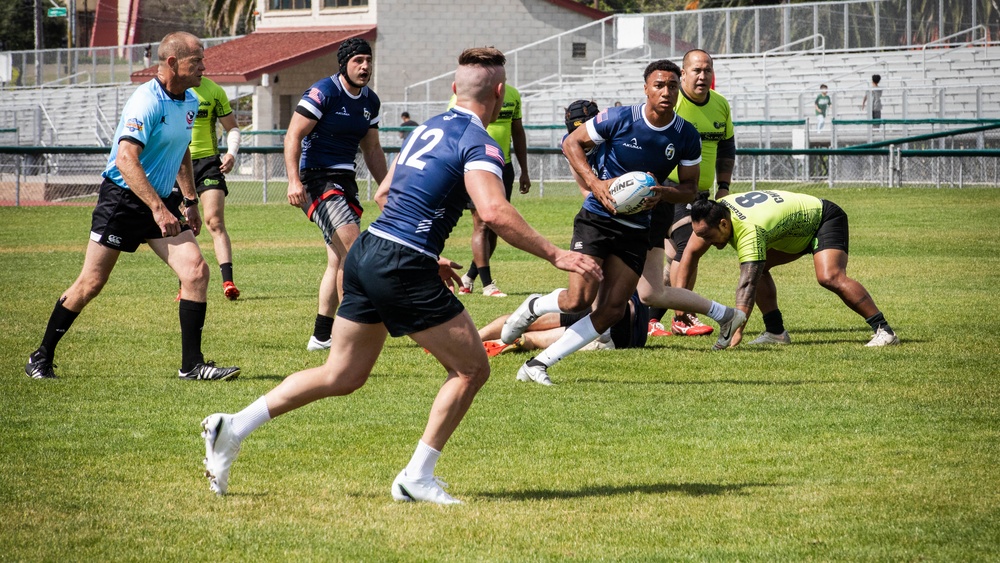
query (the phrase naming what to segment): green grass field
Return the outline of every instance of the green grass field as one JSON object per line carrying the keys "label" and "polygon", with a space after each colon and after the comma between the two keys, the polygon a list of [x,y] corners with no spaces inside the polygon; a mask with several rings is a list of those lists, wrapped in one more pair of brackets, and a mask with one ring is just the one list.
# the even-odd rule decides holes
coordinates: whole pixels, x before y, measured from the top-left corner
{"label": "green grass field", "polygon": [[[388,493],[391,480],[410,458],[444,374],[439,365],[408,339],[389,340],[368,384],[351,397],[321,401],[271,422],[245,441],[225,498],[212,495],[202,474],[199,422],[207,413],[239,410],[294,371],[323,363],[325,355],[306,352],[325,255],[320,234],[298,211],[282,204],[231,206],[227,211],[242,298],[233,304],[223,299],[208,233],[199,238],[214,273],[203,345],[208,358],[243,367],[241,379],[223,384],[177,381],[180,353],[175,277],[147,248],[122,257],[103,294],[85,310],[57,350],[58,381],[31,381],[21,371],[28,353],[36,347],[56,299],[79,273],[91,220],[87,207],[0,208],[0,355],[6,376],[0,409],[0,560],[549,560],[968,561],[1000,559],[1000,400],[995,299],[1000,263],[995,249],[1000,190],[946,190],[809,188],[804,191],[836,201],[851,215],[851,274],[864,283],[904,341],[894,349],[866,349],[869,327],[815,281],[811,261],[802,260],[774,271],[792,347],[709,352],[714,337],[654,339],[646,350],[577,353],[549,370],[557,386],[546,388],[513,380],[525,354],[506,354],[492,360],[493,374],[439,462],[437,471],[464,506],[395,504]],[[491,269],[509,298],[462,297],[477,324],[514,309],[527,294],[564,285],[567,277],[539,260],[501,244]],[[578,196],[518,197],[514,201],[533,225],[561,245],[567,245]],[[732,304],[738,268],[732,251],[711,251],[702,263],[697,290],[713,299]],[[447,256],[468,264],[470,221],[464,217],[449,243]],[[763,327],[756,311],[745,333],[753,338]]]}

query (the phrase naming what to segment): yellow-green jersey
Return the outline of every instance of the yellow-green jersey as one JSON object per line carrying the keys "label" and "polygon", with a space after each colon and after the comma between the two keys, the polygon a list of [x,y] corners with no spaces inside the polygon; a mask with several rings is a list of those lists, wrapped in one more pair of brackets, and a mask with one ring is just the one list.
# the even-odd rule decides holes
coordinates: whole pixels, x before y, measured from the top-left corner
{"label": "yellow-green jersey", "polygon": [[[518,89],[506,83],[504,102],[497,120],[487,125],[487,132],[500,146],[503,152],[505,164],[512,162],[510,153],[512,138],[512,120],[522,120],[521,105],[521,99]],[[448,110],[455,106],[456,98],[453,94],[448,105]]]}
{"label": "yellow-green jersey", "polygon": [[194,125],[190,147],[192,160],[216,155],[219,153],[216,132],[216,125],[218,118],[231,114],[232,110],[227,96],[223,88],[211,80],[203,77],[200,86],[189,89],[198,97],[199,105]]}
{"label": "yellow-green jersey", "polygon": [[785,191],[765,190],[728,195],[717,200],[730,210],[733,233],[729,244],[736,249],[740,263],[766,260],[767,249],[771,249],[790,254],[800,254],[814,248],[816,235],[822,215],[823,204],[821,199],[808,195]]}
{"label": "yellow-green jersey", "polygon": [[[702,149],[702,160],[700,165],[701,171],[698,186],[699,191],[711,191],[715,180],[715,169],[718,151],[718,145],[720,141],[730,139],[735,135],[730,106],[727,99],[717,92],[710,90],[705,102],[700,104],[693,101],[684,94],[682,90],[674,109],[676,114],[693,125],[701,135]],[[676,170],[668,177],[675,182],[679,181]]]}

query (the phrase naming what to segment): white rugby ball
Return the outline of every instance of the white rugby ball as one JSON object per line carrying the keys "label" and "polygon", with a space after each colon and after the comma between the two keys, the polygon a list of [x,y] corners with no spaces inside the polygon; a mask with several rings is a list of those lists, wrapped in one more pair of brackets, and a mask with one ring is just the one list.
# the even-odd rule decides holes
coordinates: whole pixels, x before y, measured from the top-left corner
{"label": "white rugby ball", "polygon": [[615,203],[616,212],[623,215],[634,214],[642,209],[645,198],[652,195],[652,187],[656,185],[656,179],[644,172],[629,172],[615,179],[609,186],[609,192]]}

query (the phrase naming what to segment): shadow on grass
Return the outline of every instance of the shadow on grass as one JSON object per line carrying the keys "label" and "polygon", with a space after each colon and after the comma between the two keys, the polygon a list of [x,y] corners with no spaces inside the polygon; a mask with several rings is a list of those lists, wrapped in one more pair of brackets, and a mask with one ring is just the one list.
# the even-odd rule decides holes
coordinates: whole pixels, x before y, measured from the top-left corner
{"label": "shadow on grass", "polygon": [[495,499],[518,501],[604,497],[635,494],[636,493],[661,495],[678,494],[696,497],[700,496],[747,495],[746,489],[758,487],[770,487],[776,485],[769,483],[743,483],[723,485],[707,483],[657,483],[655,484],[616,486],[595,486],[574,490],[533,490],[477,493],[476,496]]}
{"label": "shadow on grass", "polygon": [[831,383],[830,381],[818,380],[794,380],[790,381],[760,380],[723,379],[703,380],[688,380],[640,381],[611,380],[595,378],[578,378],[567,383],[588,383],[609,384],[622,385],[620,384],[643,385],[714,385],[718,384],[727,385],[750,385],[773,386],[787,386],[810,385]]}

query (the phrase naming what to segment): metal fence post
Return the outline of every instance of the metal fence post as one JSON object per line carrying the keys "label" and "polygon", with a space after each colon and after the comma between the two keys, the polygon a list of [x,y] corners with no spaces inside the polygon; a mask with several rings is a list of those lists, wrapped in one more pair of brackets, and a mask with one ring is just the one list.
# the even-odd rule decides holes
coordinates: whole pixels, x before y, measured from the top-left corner
{"label": "metal fence post", "polygon": [[263,189],[263,202],[265,205],[268,201],[268,165],[269,155],[264,154],[263,163],[263,183],[262,181]]}
{"label": "metal fence post", "polygon": [[21,177],[24,155],[17,155],[15,159],[16,164],[15,171],[15,206],[20,206],[20,193]]}

